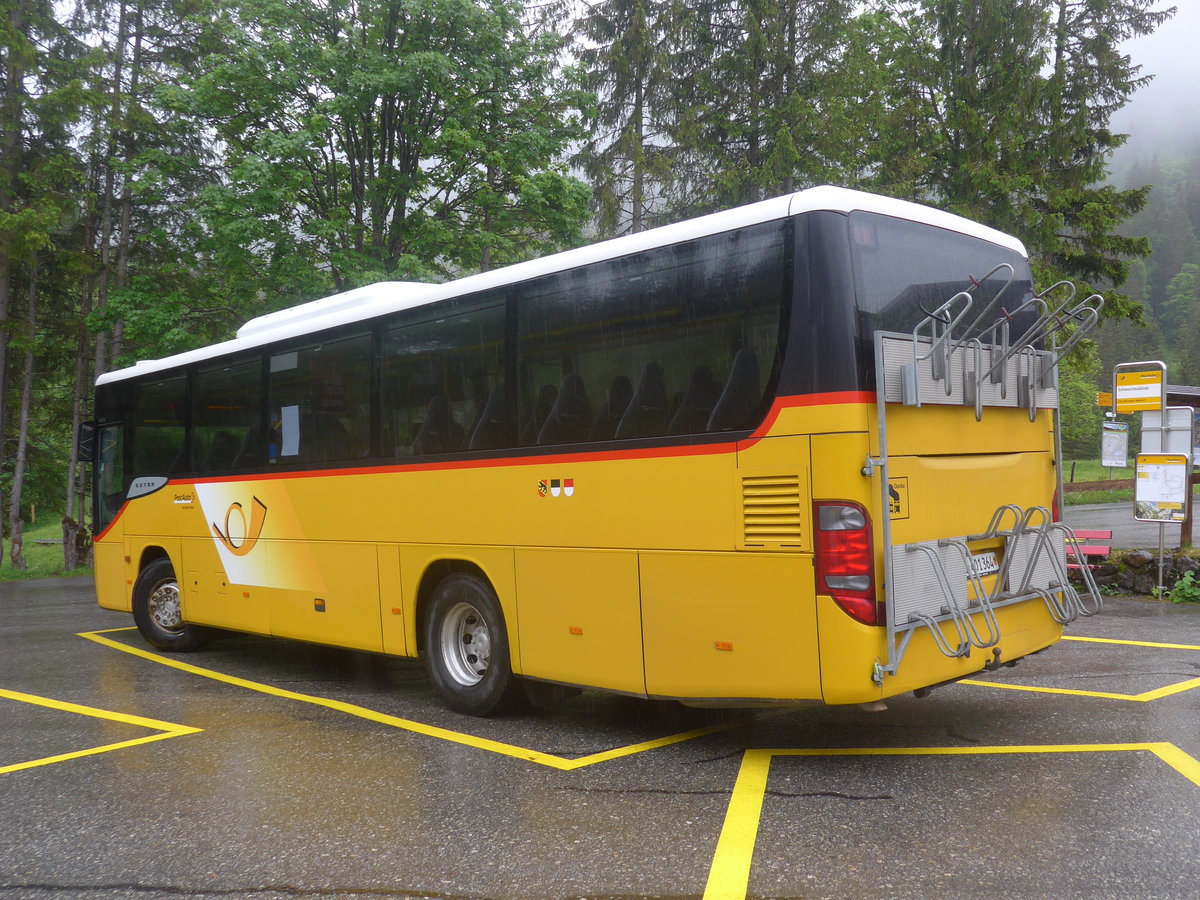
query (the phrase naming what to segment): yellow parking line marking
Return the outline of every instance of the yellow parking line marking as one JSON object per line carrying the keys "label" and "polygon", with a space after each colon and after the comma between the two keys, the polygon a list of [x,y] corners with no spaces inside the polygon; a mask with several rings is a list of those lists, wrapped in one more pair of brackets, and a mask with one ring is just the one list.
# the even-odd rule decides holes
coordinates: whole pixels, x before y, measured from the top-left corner
{"label": "yellow parking line marking", "polygon": [[1130,640],[1076,636],[1063,636],[1062,640],[1071,641],[1137,646],[1164,649],[1176,649],[1200,651],[1200,645],[1194,645],[1138,641]]}
{"label": "yellow parking line marking", "polygon": [[158,733],[134,739],[0,767],[0,774],[18,771],[112,751],[189,734],[199,733],[202,729],[111,711],[0,688],[0,697],[70,713],[156,730]]}
{"label": "yellow parking line marking", "polygon": [[[999,689],[1074,696],[1142,702],[1148,702],[1188,691],[1200,687],[1200,677],[1136,694],[1090,691],[1076,689],[1041,687],[968,679],[963,679],[960,683]],[[1200,646],[1194,645],[1151,642],[1103,638],[1064,636],[1062,640],[1143,647],[1155,649],[1200,650]]]}
{"label": "yellow parking line marking", "polygon": [[739,900],[746,896],[752,859],[766,790],[770,763],[775,751],[765,750],[747,750],[744,755],[727,811],[704,894],[704,900]]}
{"label": "yellow parking line marking", "polygon": [[749,722],[752,718],[744,718],[592,754],[572,759],[390,715],[349,703],[288,690],[189,664],[106,638],[105,633],[133,629],[123,628],[83,633],[78,636],[141,658],[191,674],[284,699],[308,703],[411,732],[531,762],[564,771],[571,771],[599,763],[667,746],[738,727]]}
{"label": "yellow parking line marking", "polygon": [[711,866],[703,900],[743,900],[747,896],[752,859],[766,790],[770,763],[775,757],[858,756],[908,756],[929,755],[954,756],[1120,752],[1150,752],[1200,788],[1200,762],[1169,742],[1023,746],[872,748],[800,749],[758,749],[745,752]]}

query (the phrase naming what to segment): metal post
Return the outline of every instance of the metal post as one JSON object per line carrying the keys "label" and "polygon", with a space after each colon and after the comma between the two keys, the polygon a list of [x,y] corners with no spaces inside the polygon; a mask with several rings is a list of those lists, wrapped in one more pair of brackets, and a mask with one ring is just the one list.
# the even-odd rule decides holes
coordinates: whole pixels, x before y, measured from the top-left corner
{"label": "metal post", "polygon": [[1158,564],[1158,590],[1157,595],[1160,599],[1163,595],[1164,589],[1164,567],[1165,545],[1165,524],[1160,522],[1159,531]]}
{"label": "metal post", "polygon": [[1187,486],[1184,508],[1185,512],[1183,521],[1181,526],[1180,545],[1181,550],[1192,548],[1193,516],[1193,488],[1191,471],[1192,466],[1188,465]]}

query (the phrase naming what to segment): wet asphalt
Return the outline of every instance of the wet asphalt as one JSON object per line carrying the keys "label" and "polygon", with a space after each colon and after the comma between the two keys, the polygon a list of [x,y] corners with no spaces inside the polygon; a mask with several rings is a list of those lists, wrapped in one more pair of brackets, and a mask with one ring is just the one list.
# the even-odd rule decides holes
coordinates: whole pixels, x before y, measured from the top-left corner
{"label": "wet asphalt", "polygon": [[885,713],[815,706],[785,711],[712,713],[589,692],[539,713],[482,721],[448,713],[436,702],[419,663],[254,637],[228,636],[167,666],[132,630],[108,632],[103,644],[78,633],[130,627],[130,617],[96,608],[87,579],[0,584],[0,898],[453,898],[926,898],[1191,898],[1200,890],[1200,608],[1127,597],[1109,597],[1103,614],[1071,626],[1073,637],[1012,669],[934,691],[928,698],[895,697]]}

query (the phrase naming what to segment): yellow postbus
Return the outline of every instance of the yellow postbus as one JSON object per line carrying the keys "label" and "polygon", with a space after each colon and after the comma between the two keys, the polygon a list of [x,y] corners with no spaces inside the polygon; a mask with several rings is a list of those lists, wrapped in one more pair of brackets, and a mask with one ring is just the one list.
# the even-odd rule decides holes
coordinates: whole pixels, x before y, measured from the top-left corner
{"label": "yellow postbus", "polygon": [[434,686],[451,709],[480,716],[507,709],[539,683],[592,688],[696,704],[874,703],[1016,661],[1059,640],[1064,622],[1095,609],[1099,594],[1068,585],[1063,546],[1072,537],[1050,511],[1058,480],[1056,360],[1095,321],[1096,305],[1075,300],[1068,285],[1036,296],[1024,248],[1016,239],[933,208],[824,186],[443,284],[380,283],[250,320],[231,341],[101,375],[95,388],[95,576],[100,606],[130,612],[148,643],[163,650],[194,650],[217,628],[425,659]]}

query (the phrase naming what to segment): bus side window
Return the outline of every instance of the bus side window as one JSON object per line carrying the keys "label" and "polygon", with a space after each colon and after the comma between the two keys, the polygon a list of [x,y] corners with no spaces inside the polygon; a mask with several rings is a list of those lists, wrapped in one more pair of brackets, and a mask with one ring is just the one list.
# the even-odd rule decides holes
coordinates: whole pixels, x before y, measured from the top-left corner
{"label": "bus side window", "polygon": [[593,441],[600,441],[613,439],[620,421],[632,400],[634,390],[631,380],[626,375],[616,375],[612,379],[605,397],[605,401],[596,418],[589,439]]}
{"label": "bus side window", "polygon": [[262,401],[261,394],[262,363],[259,356],[217,368],[197,371],[194,382],[193,409],[193,450],[197,472],[217,475],[225,472],[261,466],[266,462],[266,438],[262,431],[261,420]]}
{"label": "bus side window", "polygon": [[348,461],[370,457],[371,443],[370,391],[371,381],[372,336],[367,332],[344,336],[335,335],[319,342],[272,354],[270,362],[269,405],[272,432],[267,449],[269,457],[281,463],[295,462],[313,464]]}
{"label": "bus side window", "polygon": [[[749,428],[763,404],[763,393],[776,358],[784,298],[789,291],[788,223],[772,223],[668,246],[548,276],[520,287],[517,358],[523,411],[522,445],[639,439]],[[559,410],[571,405],[577,418],[583,409],[577,398],[603,401],[588,430],[564,427],[548,392],[571,384],[571,396],[559,399]]]}
{"label": "bus side window", "polygon": [[749,417],[753,414],[762,397],[762,389],[757,357],[753,350],[743,349],[737,353],[727,381],[707,423],[706,430],[714,432],[734,429],[745,426]]}
{"label": "bus side window", "polygon": [[537,443],[543,445],[580,442],[588,439],[591,423],[591,405],[583,380],[577,375],[569,374],[564,377],[553,405],[538,433]]}
{"label": "bus side window", "polygon": [[132,435],[133,455],[131,476],[167,476],[187,471],[191,468],[187,458],[186,431],[187,379],[183,375],[163,380],[139,383],[135,389],[134,414],[132,420]]}
{"label": "bus side window", "polygon": [[666,433],[669,418],[667,392],[662,366],[655,361],[645,366],[628,408],[619,422],[616,433],[617,439],[636,438],[660,435]]}
{"label": "bus side window", "polygon": [[381,370],[382,440],[386,453],[399,457],[501,448],[512,445],[512,425],[505,396],[503,359],[505,311],[503,295],[487,294],[480,297],[469,297],[435,313],[419,307],[390,319],[383,331]]}

